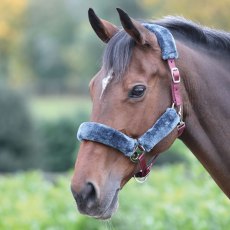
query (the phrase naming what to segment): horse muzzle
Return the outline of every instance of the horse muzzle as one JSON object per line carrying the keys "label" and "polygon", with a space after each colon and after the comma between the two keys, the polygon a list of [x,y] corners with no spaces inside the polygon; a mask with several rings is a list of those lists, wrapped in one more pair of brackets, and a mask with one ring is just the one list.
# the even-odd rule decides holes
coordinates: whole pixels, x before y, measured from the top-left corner
{"label": "horse muzzle", "polygon": [[101,192],[98,187],[91,182],[88,182],[84,184],[79,192],[76,191],[73,184],[71,185],[71,189],[72,193],[77,205],[77,207],[80,213],[86,215],[93,217],[97,219],[101,219],[103,220],[111,218],[111,217],[116,211],[118,207],[118,193],[120,189],[113,186],[111,189],[111,187],[107,189],[105,187],[105,192]]}

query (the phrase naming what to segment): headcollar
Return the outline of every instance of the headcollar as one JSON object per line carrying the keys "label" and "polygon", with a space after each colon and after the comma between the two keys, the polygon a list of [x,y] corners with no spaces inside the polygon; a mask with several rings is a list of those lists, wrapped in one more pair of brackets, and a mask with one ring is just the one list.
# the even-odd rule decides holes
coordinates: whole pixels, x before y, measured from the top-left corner
{"label": "headcollar", "polygon": [[180,76],[179,71],[176,67],[174,59],[178,58],[178,54],[173,36],[168,29],[158,25],[150,23],[143,23],[145,27],[156,35],[160,47],[162,51],[162,59],[167,60],[171,72],[172,82],[172,108],[168,108],[160,117],[151,128],[146,131],[142,136],[137,139],[134,139],[115,129],[100,123],[92,122],[85,122],[80,125],[77,135],[79,141],[86,140],[100,143],[116,149],[122,153],[127,157],[130,157],[132,161],[139,162],[141,170],[135,175],[141,177],[146,177],[150,170],[152,163],[147,166],[144,155],[146,152],[150,152],[154,147],[157,144],[172,132],[177,127],[179,136],[183,132],[185,125],[183,121],[181,112],[182,108],[182,100],[180,92]]}

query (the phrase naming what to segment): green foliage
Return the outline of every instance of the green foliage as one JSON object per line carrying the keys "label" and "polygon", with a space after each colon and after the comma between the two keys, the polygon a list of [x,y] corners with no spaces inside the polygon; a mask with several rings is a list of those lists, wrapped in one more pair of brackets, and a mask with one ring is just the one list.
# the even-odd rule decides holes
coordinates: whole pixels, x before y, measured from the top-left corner
{"label": "green foliage", "polygon": [[19,94],[11,90],[6,86],[0,88],[0,171],[12,171],[20,169],[26,169],[32,166],[33,156],[35,149],[34,129],[30,115],[23,97]]}
{"label": "green foliage", "polygon": [[12,61],[18,54],[17,52],[20,45],[21,38],[23,33],[23,18],[27,4],[27,0],[14,0],[16,1],[1,0],[0,5],[0,16],[1,14],[0,21],[0,79],[3,78],[12,77]]}
{"label": "green foliage", "polygon": [[[119,230],[130,229],[121,224],[122,223],[127,223],[128,226],[132,226],[134,222],[135,224],[132,229],[157,229],[168,230],[176,229],[197,230],[212,229],[227,230],[230,223],[227,217],[228,213],[229,201],[204,170],[196,160],[190,166],[180,165],[171,166],[153,170],[152,174],[147,183],[143,185],[139,185],[135,183],[131,182],[132,190],[127,187],[124,189],[129,193],[125,196],[122,196],[120,202],[123,203],[122,208],[119,214]],[[129,217],[126,221],[127,213],[130,213]],[[139,195],[137,200],[137,190]]]}
{"label": "green foliage", "polygon": [[44,123],[40,128],[40,132],[42,137],[41,140],[44,146],[44,148],[41,154],[43,157],[41,158],[42,168],[46,171],[65,171],[74,166],[73,158],[73,154],[76,149],[76,145],[75,132],[74,122],[66,119],[62,119],[54,122]]}
{"label": "green foliage", "polygon": [[[42,123],[42,122],[46,122],[50,121],[51,122],[58,119],[67,118],[72,120],[79,116],[84,120],[88,119],[89,114],[91,110],[91,102],[89,98],[87,97],[78,97],[59,95],[61,96],[35,97],[30,98],[30,108],[31,112],[35,119]],[[81,117],[84,116],[85,114],[85,117]]]}
{"label": "green foliage", "polygon": [[173,143],[173,144],[168,150],[163,153],[160,154],[156,162],[156,165],[172,164],[179,163],[189,164],[189,158],[187,153],[189,152],[187,148],[181,141],[177,140]]}
{"label": "green foliage", "polygon": [[79,142],[77,142],[76,137],[76,133],[79,126],[87,117],[84,113],[80,113],[76,116],[76,120],[74,121],[71,119],[63,118],[58,120],[46,122],[40,126],[40,130],[41,140],[43,144],[43,149],[41,155],[41,159],[40,159],[42,167],[45,171],[66,171],[74,166],[75,157]]}
{"label": "green foliage", "polygon": [[76,206],[70,191],[69,187],[71,175],[67,174],[61,176],[57,176],[54,183],[46,179],[49,175],[39,173],[35,172],[5,176],[0,178],[0,195],[1,199],[0,220],[0,230],[6,230],[10,229],[15,230],[21,229],[30,230],[44,229],[83,230],[105,230],[110,229],[125,230],[129,229],[138,230],[142,229],[151,230],[177,230],[181,229],[192,230],[228,230],[230,225],[229,212],[229,200],[220,190],[196,160],[193,160],[189,167],[181,165],[177,165],[160,168],[155,167],[145,184],[138,184],[132,179],[120,193],[120,206],[118,211],[110,221],[103,222],[80,215],[76,210]]}
{"label": "green foliage", "polygon": [[[90,104],[89,100],[78,98],[55,98],[57,99],[43,98],[39,100],[31,100],[29,113],[25,100],[17,93],[7,88],[0,87],[0,106],[1,110],[0,117],[0,171],[14,171],[32,168],[41,168],[47,171],[65,171],[73,167],[76,158],[76,154],[79,144],[79,143],[76,139],[76,133],[79,126],[82,122],[88,120],[88,117]],[[31,121],[30,112],[36,117]]]}

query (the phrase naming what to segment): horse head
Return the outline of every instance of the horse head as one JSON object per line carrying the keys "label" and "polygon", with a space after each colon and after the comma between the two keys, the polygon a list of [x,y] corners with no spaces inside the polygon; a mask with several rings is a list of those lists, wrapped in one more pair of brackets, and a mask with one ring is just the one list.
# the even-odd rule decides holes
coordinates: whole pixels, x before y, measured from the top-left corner
{"label": "horse head", "polygon": [[[162,59],[162,50],[155,34],[145,27],[142,23],[131,18],[122,10],[118,9],[121,22],[123,28],[119,28],[105,20],[99,19],[91,8],[89,11],[89,20],[94,30],[100,39],[106,43],[102,66],[100,70],[92,79],[89,85],[90,93],[93,104],[91,119],[92,122],[103,124],[135,140],[142,136],[162,115],[167,109],[172,106],[171,83],[171,73],[166,61]],[[116,149],[98,142],[97,141],[83,140],[80,146],[71,185],[72,192],[76,200],[79,211],[84,214],[97,218],[104,219],[110,218],[116,210],[118,206],[118,193],[122,188],[140,169],[138,164],[133,162],[126,156]],[[155,145],[145,156],[146,161],[169,148],[178,135],[176,126],[173,128],[170,133]]]}

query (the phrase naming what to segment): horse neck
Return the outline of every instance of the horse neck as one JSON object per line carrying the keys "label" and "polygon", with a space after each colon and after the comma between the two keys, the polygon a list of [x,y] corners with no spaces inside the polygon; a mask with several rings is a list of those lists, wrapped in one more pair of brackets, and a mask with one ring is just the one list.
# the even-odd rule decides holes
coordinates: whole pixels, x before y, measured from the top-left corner
{"label": "horse neck", "polygon": [[180,59],[178,62],[178,66],[181,72],[183,83],[184,113],[184,117],[186,124],[186,130],[181,137],[181,139],[195,155],[207,170],[219,186],[230,199],[230,152],[229,148],[230,132],[230,76],[229,78],[230,66],[227,64],[230,60],[218,57],[215,55],[209,55],[203,51],[192,49],[179,43],[178,48],[180,52]]}

